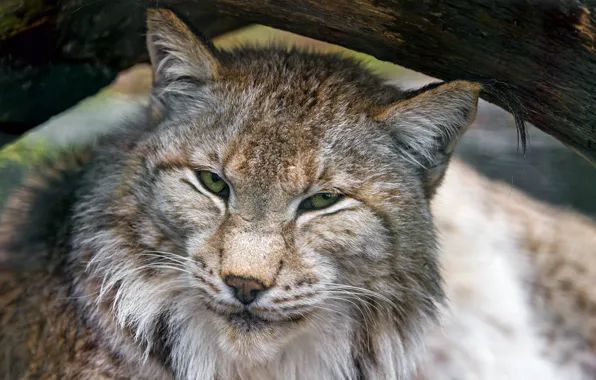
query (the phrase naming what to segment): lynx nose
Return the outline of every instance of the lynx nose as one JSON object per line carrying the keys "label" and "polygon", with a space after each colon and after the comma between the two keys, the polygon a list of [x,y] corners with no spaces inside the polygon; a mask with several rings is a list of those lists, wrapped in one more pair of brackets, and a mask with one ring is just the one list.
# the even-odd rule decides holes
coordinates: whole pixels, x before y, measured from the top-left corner
{"label": "lynx nose", "polygon": [[233,289],[236,298],[241,302],[246,305],[247,305],[254,301],[258,295],[258,294],[267,289],[264,285],[257,280],[238,276],[228,275],[224,280],[227,285]]}

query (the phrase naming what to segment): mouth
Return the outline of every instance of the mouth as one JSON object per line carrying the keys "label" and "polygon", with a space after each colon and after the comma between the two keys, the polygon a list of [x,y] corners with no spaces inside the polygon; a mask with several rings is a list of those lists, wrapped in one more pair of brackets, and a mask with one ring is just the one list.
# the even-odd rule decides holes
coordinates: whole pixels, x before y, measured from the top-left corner
{"label": "mouth", "polygon": [[239,330],[243,332],[248,332],[256,330],[262,330],[271,327],[277,323],[265,320],[251,313],[247,310],[237,313],[230,314],[225,316],[230,324],[237,328]]}
{"label": "mouth", "polygon": [[278,318],[270,319],[266,315],[262,315],[252,312],[247,309],[245,309],[239,312],[227,313],[216,313],[227,320],[226,321],[233,326],[241,332],[261,331],[263,330],[298,324],[306,319],[304,316],[300,316],[286,317],[282,319]]}
{"label": "mouth", "polygon": [[244,306],[224,304],[217,302],[208,302],[204,304],[207,309],[230,325],[242,331],[251,331],[262,330],[285,326],[298,325],[305,321],[314,311],[303,308],[294,308],[272,309],[259,307],[254,305],[250,306]]}
{"label": "mouth", "polygon": [[264,319],[256,313],[252,313],[247,310],[240,312],[236,312],[224,315],[218,314],[219,323],[214,324],[219,334],[218,335],[218,341],[227,352],[240,360],[248,361],[250,363],[256,363],[263,362],[273,357],[285,345],[298,334],[302,331],[302,325],[289,320],[279,321],[273,321]]}

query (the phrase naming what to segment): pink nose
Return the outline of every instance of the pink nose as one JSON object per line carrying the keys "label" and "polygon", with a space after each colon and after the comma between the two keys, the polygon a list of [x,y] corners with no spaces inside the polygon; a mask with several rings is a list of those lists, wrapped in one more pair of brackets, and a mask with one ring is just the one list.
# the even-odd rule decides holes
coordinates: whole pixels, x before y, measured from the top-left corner
{"label": "pink nose", "polygon": [[234,292],[235,297],[241,302],[246,305],[252,303],[262,291],[266,290],[266,287],[260,282],[254,279],[237,276],[227,275],[224,281]]}

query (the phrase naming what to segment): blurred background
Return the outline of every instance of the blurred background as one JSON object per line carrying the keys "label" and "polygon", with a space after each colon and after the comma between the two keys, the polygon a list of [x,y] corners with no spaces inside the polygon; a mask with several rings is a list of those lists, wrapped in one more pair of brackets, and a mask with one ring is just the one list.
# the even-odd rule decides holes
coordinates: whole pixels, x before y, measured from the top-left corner
{"label": "blurred background", "polygon": [[[458,156],[489,177],[506,182],[541,200],[563,207],[571,208],[596,218],[596,169],[583,159],[555,139],[528,124],[529,144],[525,157],[521,152],[513,117],[502,109],[489,103],[481,101],[477,120],[464,137],[456,151]],[[106,124],[113,125],[144,104],[151,82],[151,72],[148,66],[140,65],[125,72],[110,86],[95,96],[43,124],[28,134],[26,139],[17,140],[19,136],[0,132],[0,194],[6,194],[7,187],[13,186],[23,174],[23,167],[32,162],[46,150],[72,143],[84,142],[98,133],[106,132]],[[260,45],[272,43],[297,46],[324,52],[334,52],[359,59],[381,76],[403,88],[416,87],[437,80],[393,64],[377,60],[373,57],[315,40],[263,26],[255,25],[218,37],[214,43],[225,50],[246,43]]]}

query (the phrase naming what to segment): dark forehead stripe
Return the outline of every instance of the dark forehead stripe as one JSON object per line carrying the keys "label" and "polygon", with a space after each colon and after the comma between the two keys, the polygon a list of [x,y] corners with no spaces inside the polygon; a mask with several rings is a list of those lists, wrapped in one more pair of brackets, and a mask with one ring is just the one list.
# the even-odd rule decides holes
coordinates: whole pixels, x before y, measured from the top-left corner
{"label": "dark forehead stripe", "polygon": [[226,164],[225,170],[231,172],[238,176],[248,180],[256,186],[269,186],[277,183],[284,191],[292,193],[300,193],[310,186],[317,176],[317,169],[321,138],[309,133],[307,128],[300,130],[302,126],[295,126],[293,131],[288,132],[289,127],[280,121],[278,125],[271,125],[267,123],[258,123],[247,128],[245,132],[240,132],[230,150]]}
{"label": "dark forehead stripe", "polygon": [[228,150],[224,156],[225,171],[236,171],[238,175],[267,183],[275,181],[289,188],[285,191],[300,192],[288,185],[292,183],[302,190],[309,187],[320,175],[318,171],[322,141],[328,129],[359,118],[361,113],[370,106],[371,99],[380,93],[383,87],[378,79],[352,61],[342,60],[334,56],[313,55],[291,52],[270,51],[266,54],[249,50],[237,53],[234,61],[228,62],[221,78],[221,89],[227,98],[237,107],[245,119],[239,122],[242,126],[228,146]]}

